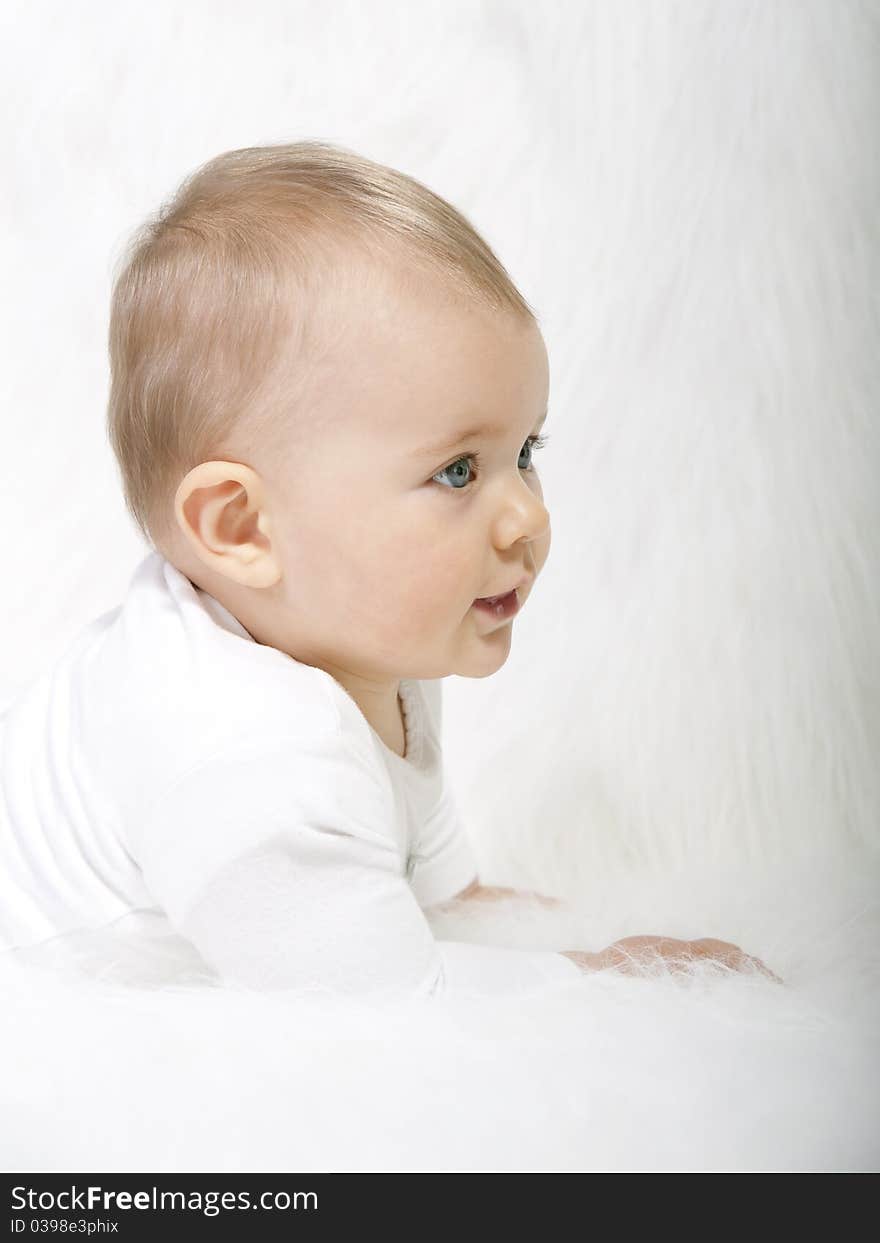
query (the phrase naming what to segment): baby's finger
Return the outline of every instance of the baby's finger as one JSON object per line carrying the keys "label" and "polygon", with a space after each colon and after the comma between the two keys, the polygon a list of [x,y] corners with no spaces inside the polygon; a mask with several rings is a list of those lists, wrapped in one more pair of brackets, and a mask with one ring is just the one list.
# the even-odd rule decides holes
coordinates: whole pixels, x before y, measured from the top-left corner
{"label": "baby's finger", "polygon": [[780,984],[784,983],[784,981],[770,969],[759,959],[755,958],[751,958],[750,961],[755,964],[760,971],[771,979]]}
{"label": "baby's finger", "polygon": [[750,964],[758,969],[762,973],[780,984],[784,982],[759,959],[744,952],[737,945],[710,938],[703,938],[693,943],[704,947],[711,957],[727,962],[737,970],[742,969],[746,964]]}

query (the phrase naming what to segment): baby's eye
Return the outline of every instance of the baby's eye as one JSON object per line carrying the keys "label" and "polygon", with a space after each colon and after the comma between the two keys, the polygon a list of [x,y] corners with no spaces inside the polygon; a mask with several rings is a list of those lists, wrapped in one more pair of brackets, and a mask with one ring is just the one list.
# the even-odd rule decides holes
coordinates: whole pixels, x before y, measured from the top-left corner
{"label": "baby's eye", "polygon": [[[444,475],[456,481],[451,488],[446,489],[452,491],[464,491],[470,483],[474,482],[480,473],[479,467],[480,455],[476,452],[462,456],[432,476],[432,481],[439,481]],[[527,438],[520,455],[527,453],[529,459],[524,465],[520,464],[520,469],[531,469],[531,453],[545,444],[549,436],[545,435],[534,435]],[[468,479],[466,473],[469,468],[472,473]]]}
{"label": "baby's eye", "polygon": [[[474,480],[466,478],[467,469],[473,470],[478,461],[479,456],[476,452],[462,457],[439,471],[431,478],[436,482],[445,476],[455,481],[451,490],[461,490]],[[475,464],[469,467],[468,463]]]}

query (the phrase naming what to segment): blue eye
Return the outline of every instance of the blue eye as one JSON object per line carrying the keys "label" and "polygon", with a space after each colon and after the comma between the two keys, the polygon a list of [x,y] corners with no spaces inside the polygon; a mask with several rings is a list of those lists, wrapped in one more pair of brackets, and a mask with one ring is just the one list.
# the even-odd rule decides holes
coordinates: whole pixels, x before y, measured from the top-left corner
{"label": "blue eye", "polygon": [[[432,477],[432,481],[437,481],[443,476],[447,475],[459,482],[461,486],[454,486],[445,490],[463,492],[480,474],[479,464],[481,459],[479,453],[475,451],[459,458],[439,471]],[[528,447],[529,454],[544,446],[549,438],[549,435],[532,435],[526,439],[523,451]],[[469,468],[472,473],[470,478],[465,477],[462,466],[469,463],[473,463]],[[531,459],[527,464],[519,468],[527,470],[531,468]]]}

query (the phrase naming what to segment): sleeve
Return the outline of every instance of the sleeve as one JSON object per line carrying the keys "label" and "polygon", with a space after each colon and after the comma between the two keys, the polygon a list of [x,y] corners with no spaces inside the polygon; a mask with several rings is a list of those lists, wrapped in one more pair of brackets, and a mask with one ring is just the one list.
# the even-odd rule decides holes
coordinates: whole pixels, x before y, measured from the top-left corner
{"label": "sleeve", "polygon": [[365,757],[348,748],[303,747],[303,740],[277,738],[226,751],[188,771],[159,799],[135,835],[136,854],[148,888],[167,913],[171,923],[227,982],[260,989],[286,989],[395,999],[453,992],[471,994],[528,992],[580,974],[576,964],[556,953],[437,941],[404,875],[405,864],[392,830],[393,798]]}
{"label": "sleeve", "polygon": [[407,862],[407,876],[418,903],[424,908],[452,899],[478,877],[477,862],[464,830],[455,800],[446,786],[436,811],[421,829],[413,846]]}

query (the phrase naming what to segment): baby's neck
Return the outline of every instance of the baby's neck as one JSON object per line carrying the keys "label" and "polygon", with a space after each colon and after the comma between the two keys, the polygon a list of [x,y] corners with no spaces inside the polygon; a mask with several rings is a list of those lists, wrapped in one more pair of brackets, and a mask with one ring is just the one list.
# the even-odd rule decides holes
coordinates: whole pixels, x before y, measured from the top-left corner
{"label": "baby's neck", "polygon": [[405,758],[406,733],[402,707],[399,692],[390,710],[384,707],[380,709],[373,702],[364,706],[359,703],[361,711],[372,728],[388,748],[402,758]]}

